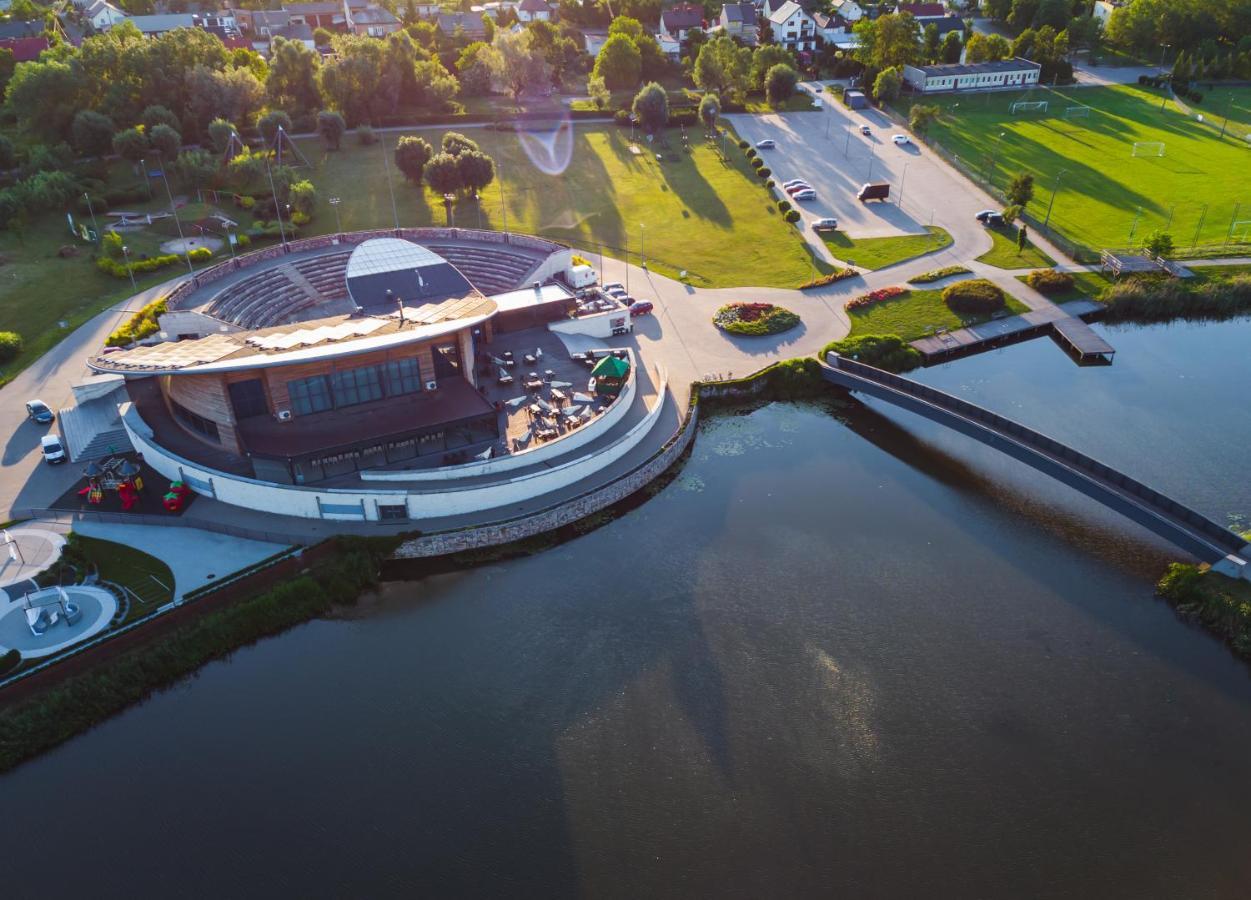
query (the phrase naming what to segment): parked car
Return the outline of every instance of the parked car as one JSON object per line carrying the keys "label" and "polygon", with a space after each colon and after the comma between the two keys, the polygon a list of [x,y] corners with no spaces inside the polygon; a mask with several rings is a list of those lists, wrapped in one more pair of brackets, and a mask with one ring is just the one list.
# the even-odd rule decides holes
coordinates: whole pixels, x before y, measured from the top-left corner
{"label": "parked car", "polygon": [[862,186],[857,194],[857,199],[862,202],[870,200],[878,200],[885,201],[889,197],[890,183],[867,183]]}
{"label": "parked car", "polygon": [[652,301],[639,300],[632,303],[629,307],[629,312],[632,317],[646,315],[652,313],[654,307]]}
{"label": "parked car", "polygon": [[910,139],[908,136],[901,134],[897,134],[892,137],[892,141],[897,145],[907,145],[911,143]]}
{"label": "parked car", "polygon": [[43,435],[40,442],[42,453],[45,461],[49,464],[57,464],[65,462],[67,458],[64,448],[58,435],[53,434]]}
{"label": "parked car", "polygon": [[871,129],[869,125],[861,125],[860,128],[860,133],[863,135],[868,136],[872,133]]}
{"label": "parked car", "polygon": [[808,188],[797,191],[797,192],[792,195],[795,199],[800,201],[815,200],[817,196],[815,190]]}
{"label": "parked car", "polygon": [[812,186],[805,183],[793,185],[785,188],[786,193],[790,194],[792,197],[799,192],[810,190],[812,190]]}
{"label": "parked car", "polygon": [[771,149],[777,145],[773,139],[763,139],[756,142],[755,146],[759,149]]}
{"label": "parked car", "polygon": [[38,424],[51,424],[54,420],[54,415],[50,408],[40,400],[35,399],[26,403],[26,409],[29,419]]}
{"label": "parked car", "polygon": [[976,219],[983,224],[989,226],[1003,226],[1005,223],[1002,213],[994,210],[984,210],[976,213]]}
{"label": "parked car", "polygon": [[783,189],[795,186],[807,186],[806,180],[799,178],[795,178],[782,183]]}
{"label": "parked car", "polygon": [[829,217],[819,218],[813,221],[811,226],[814,231],[831,231],[837,229],[837,219]]}
{"label": "parked car", "polygon": [[607,293],[618,291],[624,292],[625,288],[623,284],[619,283],[610,283],[602,286],[602,290]]}

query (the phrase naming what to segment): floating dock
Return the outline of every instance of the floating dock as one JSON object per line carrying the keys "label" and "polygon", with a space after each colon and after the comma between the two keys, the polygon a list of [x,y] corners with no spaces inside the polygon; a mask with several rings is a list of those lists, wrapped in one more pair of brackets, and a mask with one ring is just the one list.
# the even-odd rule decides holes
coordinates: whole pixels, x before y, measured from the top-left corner
{"label": "floating dock", "polygon": [[998,319],[948,332],[940,332],[910,342],[924,357],[924,365],[928,366],[1050,334],[1080,364],[1111,364],[1115,349],[1087,325],[1085,321],[1100,318],[1105,307],[1093,300],[1076,300],[1055,306]]}

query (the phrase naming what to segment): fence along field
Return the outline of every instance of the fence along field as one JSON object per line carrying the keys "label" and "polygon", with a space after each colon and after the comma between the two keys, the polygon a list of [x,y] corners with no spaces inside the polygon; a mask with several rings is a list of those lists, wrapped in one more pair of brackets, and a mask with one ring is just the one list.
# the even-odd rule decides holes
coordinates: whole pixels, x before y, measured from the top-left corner
{"label": "fence along field", "polygon": [[[941,96],[913,102],[937,103],[943,112],[926,140],[973,178],[1001,191],[1019,170],[1035,174],[1035,196],[1027,211],[1037,224],[1045,220],[1053,189],[1059,184],[1050,219],[1051,229],[1089,256],[1104,248],[1120,249],[1133,246],[1157,228],[1171,233],[1178,253],[1247,253],[1251,240],[1251,132],[1245,111],[1251,108],[1251,88],[1223,88],[1211,93],[1211,102],[1189,113],[1163,91],[1127,85]],[[1224,137],[1219,134],[1226,106],[1233,111]],[[1046,108],[1027,105],[1045,101]]]}

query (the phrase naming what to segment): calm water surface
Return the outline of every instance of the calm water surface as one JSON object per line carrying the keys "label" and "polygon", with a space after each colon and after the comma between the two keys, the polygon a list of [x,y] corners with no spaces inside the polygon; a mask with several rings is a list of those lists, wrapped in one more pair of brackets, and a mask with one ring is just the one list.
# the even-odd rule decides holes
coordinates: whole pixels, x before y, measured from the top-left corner
{"label": "calm water surface", "polygon": [[[1175,552],[1146,533],[995,453],[902,412],[846,403],[773,406],[707,423],[681,476],[656,498],[610,525],[537,557],[390,586],[355,609],[245,650],[0,780],[0,808],[8,825],[0,879],[7,896],[840,897],[1248,897],[1251,884],[1251,679],[1225,648],[1152,598],[1152,582]],[[1220,518],[1251,512],[1247,465],[1251,323],[1107,331],[1120,353],[1112,369],[1078,369],[1046,340],[922,373],[923,379],[1042,428]]]}

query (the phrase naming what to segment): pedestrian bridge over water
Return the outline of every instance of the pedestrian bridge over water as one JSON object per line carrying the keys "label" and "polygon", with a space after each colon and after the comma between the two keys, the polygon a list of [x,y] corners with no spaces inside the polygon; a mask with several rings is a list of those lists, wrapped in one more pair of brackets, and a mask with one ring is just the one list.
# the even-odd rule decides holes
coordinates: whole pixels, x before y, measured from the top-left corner
{"label": "pedestrian bridge over water", "polygon": [[1232,531],[1126,475],[1047,436],[979,406],[914,381],[831,353],[822,369],[825,380],[852,391],[870,395],[954,429],[1003,452],[1089,496],[1207,562],[1223,574],[1251,579],[1251,544]]}

